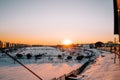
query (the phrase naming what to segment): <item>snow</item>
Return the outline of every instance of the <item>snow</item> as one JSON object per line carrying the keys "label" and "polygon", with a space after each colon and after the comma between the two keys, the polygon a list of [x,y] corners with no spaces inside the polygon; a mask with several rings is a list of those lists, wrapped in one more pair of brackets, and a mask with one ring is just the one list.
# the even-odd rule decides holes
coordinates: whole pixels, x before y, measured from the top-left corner
{"label": "snow", "polygon": [[[55,77],[58,77],[64,74],[66,74],[75,69],[81,66],[79,65],[81,64],[71,64],[73,65],[64,63],[58,64],[45,63],[43,64],[27,64],[26,66],[28,67],[41,77],[43,80],[49,80]],[[24,68],[22,66],[18,65],[14,65],[10,66],[4,66],[0,67],[0,80],[40,80],[38,79]]]}
{"label": "snow", "polygon": [[[93,64],[89,65],[83,73],[76,78],[74,79],[83,80],[120,80],[120,75],[119,77],[120,72],[120,68],[118,58],[115,64],[114,63],[114,54],[109,53],[111,52],[102,51],[95,49],[88,49],[84,51],[83,49],[79,50],[76,50],[77,55],[79,52],[81,56],[82,55],[88,54],[88,55],[92,54],[96,55],[92,58],[96,59],[96,60]],[[73,59],[68,61],[66,61],[66,57],[68,56],[68,54],[69,53],[65,51],[64,54],[65,54],[63,59],[62,63],[58,58],[50,56],[50,57],[54,59],[51,61],[50,62],[49,57],[44,57],[40,59],[35,62],[35,60],[33,56],[30,60],[27,59],[17,59],[19,60],[29,68],[37,74],[44,80],[49,80],[55,78],[57,78],[65,74],[67,74],[72,71],[77,69],[78,68],[87,61],[90,59],[83,58],[80,62],[79,60],[77,63],[76,59],[75,61],[76,55],[72,55]],[[16,62],[14,65],[14,61],[10,58],[6,56],[2,56],[1,54],[0,59],[0,80],[40,80],[37,78]],[[61,50],[51,47],[29,47],[25,49],[21,49],[16,52],[10,53],[13,56],[15,56],[17,53],[24,54],[24,56],[29,53],[30,53],[34,56],[34,55],[39,54],[43,54],[43,52],[46,56],[49,55],[58,56],[59,54],[61,55],[64,53],[60,51]]]}
{"label": "snow", "polygon": [[[34,56],[33,58],[29,60],[27,59],[17,59],[19,60],[26,66],[38,75],[44,80],[49,80],[56,77],[57,78],[61,76],[62,75],[67,74],[72,71],[78,68],[85,62],[86,62],[86,59],[84,59],[84,60],[80,62],[82,63],[74,62],[73,60],[66,62],[65,61],[61,63],[59,59],[54,59],[59,61],[57,63],[51,62],[51,61],[47,59],[49,58],[43,58],[36,61],[38,62],[35,62]],[[0,80],[40,80],[37,78],[32,74],[16,62],[15,63],[14,65],[14,60],[13,60],[7,56],[1,56],[0,61]],[[16,52],[10,53],[13,57],[14,55],[18,53],[26,55],[26,54],[31,53],[33,55],[38,54],[42,54],[46,52],[47,54],[45,55],[55,55],[62,54],[62,52],[58,49],[50,47],[29,47],[25,49],[21,49]]]}
{"label": "snow", "polygon": [[[81,75],[82,80],[120,80],[120,74],[119,76],[120,72],[120,67],[118,59],[117,58],[117,62],[115,64],[114,61],[114,54],[106,53],[101,54],[105,56],[103,57],[104,56],[99,56],[99,58],[97,58],[96,62],[89,67],[86,71],[79,76],[80,77]],[[81,80],[80,78],[79,80]]]}
{"label": "snow", "polygon": [[37,54],[45,54],[46,53],[48,55],[55,55],[62,54],[62,52],[58,49],[51,47],[27,47],[27,48],[20,50],[18,51],[20,52],[17,52],[14,54],[18,53],[22,54],[26,54],[30,53],[34,55]]}

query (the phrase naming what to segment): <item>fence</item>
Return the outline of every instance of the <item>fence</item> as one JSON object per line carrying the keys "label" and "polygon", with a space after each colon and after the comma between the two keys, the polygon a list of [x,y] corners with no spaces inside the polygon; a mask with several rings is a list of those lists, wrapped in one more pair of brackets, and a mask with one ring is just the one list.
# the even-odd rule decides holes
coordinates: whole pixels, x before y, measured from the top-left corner
{"label": "fence", "polygon": [[65,74],[63,75],[58,78],[54,78],[50,80],[69,80],[69,78],[67,78],[73,76],[74,77],[79,74],[83,72],[85,68],[89,65],[90,62],[88,60],[87,62],[82,65],[82,66],[77,69],[70,72],[71,73]]}

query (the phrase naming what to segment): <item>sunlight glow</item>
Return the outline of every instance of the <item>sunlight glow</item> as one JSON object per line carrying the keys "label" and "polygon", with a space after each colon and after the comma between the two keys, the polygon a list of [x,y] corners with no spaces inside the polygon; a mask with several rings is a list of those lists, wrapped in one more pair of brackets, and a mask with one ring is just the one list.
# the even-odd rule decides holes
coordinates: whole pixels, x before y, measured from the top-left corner
{"label": "sunlight glow", "polygon": [[62,44],[67,45],[69,45],[73,43],[71,40],[67,39],[66,39],[62,41]]}
{"label": "sunlight glow", "polygon": [[[19,44],[42,45],[56,45],[61,44],[68,47],[70,43],[75,44],[79,44],[94,43],[98,41],[106,42],[110,41],[114,41],[113,28],[114,21],[113,18],[114,17],[113,12],[113,0],[63,0],[15,0],[0,0],[0,12],[1,10],[0,17],[0,40],[4,42],[17,43],[15,44],[21,43]],[[118,7],[120,10],[120,0],[116,0],[118,1]],[[68,40],[63,40],[65,39],[70,39]]]}

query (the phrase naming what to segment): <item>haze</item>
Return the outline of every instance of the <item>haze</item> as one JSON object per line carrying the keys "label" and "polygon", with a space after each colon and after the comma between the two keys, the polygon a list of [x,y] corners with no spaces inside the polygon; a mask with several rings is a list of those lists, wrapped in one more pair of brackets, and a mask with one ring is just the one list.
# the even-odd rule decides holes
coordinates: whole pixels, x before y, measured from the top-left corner
{"label": "haze", "polygon": [[7,41],[15,43],[19,43],[36,44],[45,44],[50,45],[61,44],[61,41],[65,39],[69,39],[74,43],[92,43],[97,41],[101,41],[105,42],[109,41],[113,41],[114,36],[113,31],[113,4],[113,0],[0,0],[0,40],[5,41]]}

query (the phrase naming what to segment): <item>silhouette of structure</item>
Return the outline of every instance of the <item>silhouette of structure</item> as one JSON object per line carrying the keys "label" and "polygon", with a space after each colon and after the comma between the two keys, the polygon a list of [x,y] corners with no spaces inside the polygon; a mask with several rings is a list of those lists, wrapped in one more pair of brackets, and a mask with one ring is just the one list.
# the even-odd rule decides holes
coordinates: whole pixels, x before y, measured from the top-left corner
{"label": "silhouette of structure", "polygon": [[119,5],[120,1],[120,0],[113,0],[114,8],[114,34],[117,34],[119,37],[119,48],[118,53],[114,53],[118,55],[119,61],[119,66],[120,64],[120,8],[119,10],[120,6],[120,3]]}

